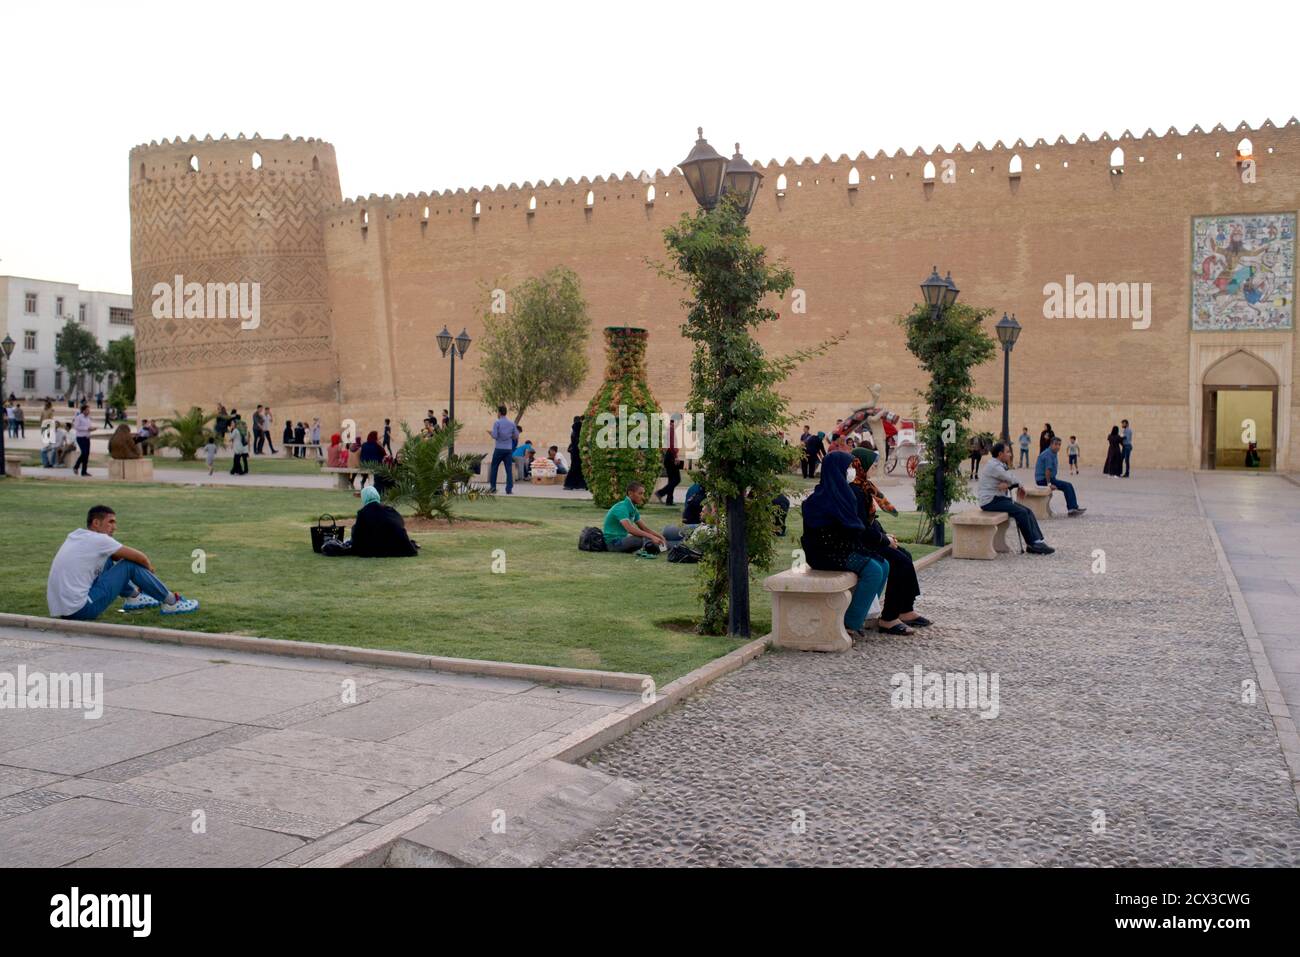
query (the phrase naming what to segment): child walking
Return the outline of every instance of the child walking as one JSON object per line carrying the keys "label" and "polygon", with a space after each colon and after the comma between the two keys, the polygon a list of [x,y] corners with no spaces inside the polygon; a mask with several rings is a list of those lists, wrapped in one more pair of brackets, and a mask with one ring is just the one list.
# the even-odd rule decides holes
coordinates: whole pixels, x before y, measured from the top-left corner
{"label": "child walking", "polygon": [[207,441],[204,447],[204,454],[206,463],[209,469],[209,476],[214,475],[214,467],[217,450],[217,446],[215,434],[210,432],[207,436]]}
{"label": "child walking", "polygon": [[1067,448],[1069,469],[1071,474],[1078,475],[1079,471],[1078,463],[1079,457],[1079,446],[1075,436],[1071,436],[1069,444]]}

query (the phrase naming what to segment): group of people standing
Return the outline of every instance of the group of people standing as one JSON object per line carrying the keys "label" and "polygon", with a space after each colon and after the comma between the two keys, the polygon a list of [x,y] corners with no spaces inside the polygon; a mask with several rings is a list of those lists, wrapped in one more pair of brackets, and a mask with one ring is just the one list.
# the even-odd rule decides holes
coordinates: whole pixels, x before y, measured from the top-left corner
{"label": "group of people standing", "polygon": [[[1113,426],[1107,437],[1107,453],[1103,468],[1103,474],[1118,477],[1130,477],[1133,445],[1133,432],[1128,419],[1122,419],[1120,425]],[[1076,436],[1071,435],[1066,450],[1068,457],[1068,466],[1071,474],[1079,475],[1080,447]],[[1033,440],[1026,425],[1017,439],[1020,453],[1020,467],[1029,466],[1029,451]],[[1048,449],[1056,436],[1050,423],[1046,423],[1039,437],[1039,454]]]}

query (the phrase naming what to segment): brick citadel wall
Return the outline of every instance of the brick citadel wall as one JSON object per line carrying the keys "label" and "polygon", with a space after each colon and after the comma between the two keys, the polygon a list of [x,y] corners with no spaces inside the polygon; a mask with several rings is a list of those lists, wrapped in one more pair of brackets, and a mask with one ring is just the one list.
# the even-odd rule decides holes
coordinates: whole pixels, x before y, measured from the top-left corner
{"label": "brick citadel wall", "polygon": [[[1085,467],[1100,467],[1110,426],[1127,417],[1137,433],[1135,460],[1143,466],[1184,467],[1199,465],[1194,340],[1270,338],[1271,356],[1282,356],[1279,466],[1300,461],[1300,414],[1290,395],[1298,360],[1287,333],[1200,334],[1190,331],[1191,219],[1214,213],[1295,212],[1300,203],[1300,123],[1121,137],[966,148],[757,164],[767,178],[749,221],[755,238],[791,266],[807,312],[795,312],[790,295],[780,305],[781,319],[758,333],[766,349],[781,353],[845,331],[849,337],[829,354],[804,364],[786,384],[793,406],[820,428],[870,399],[869,385],[882,383],[881,402],[904,414],[918,408],[923,381],[894,319],[919,299],[918,284],[936,263],[953,274],[965,302],[1015,314],[1025,328],[1012,357],[1012,431],[1050,421],[1059,434],[1080,436]],[[418,424],[427,408],[446,408],[448,371],[434,338],[442,327],[479,338],[485,286],[507,285],[562,263],[580,274],[593,318],[589,379],[569,402],[529,411],[522,425],[534,443],[566,445],[572,416],[582,411],[604,367],[600,326],[628,324],[647,328],[649,384],[666,409],[681,409],[689,392],[689,348],[678,332],[684,314],[679,289],[656,275],[647,260],[664,261],[662,230],[696,205],[679,173],[656,173],[356,199],[328,204],[318,213],[325,288],[315,307],[329,306],[329,330],[286,328],[285,346],[316,348],[303,378],[288,374],[294,365],[259,355],[256,380],[203,356],[196,341],[188,366],[141,365],[141,406],[156,411],[163,397],[205,405],[236,393],[240,408],[265,400],[293,417],[321,414],[327,431],[347,416],[364,432],[390,418]],[[1137,330],[1126,320],[1045,319],[1043,286],[1071,275],[1079,282],[1151,283],[1153,308],[1150,328]],[[492,414],[477,398],[477,354],[473,346],[457,372],[458,417],[466,426],[460,449],[485,448]],[[133,171],[133,244],[137,315],[144,317],[141,280],[169,271],[171,262],[141,263],[138,236],[175,233],[139,222]],[[978,371],[978,388],[994,402],[975,426],[1000,429],[1001,356]],[[1236,150],[1243,135],[1252,140],[1256,182],[1243,182]],[[183,211],[191,199],[173,186],[161,203],[175,219],[201,223]],[[303,212],[329,192],[322,175]],[[210,187],[221,192],[244,182],[240,174]],[[1111,153],[1124,150],[1123,173],[1111,170]],[[256,234],[246,218],[241,235]]]}
{"label": "brick citadel wall", "polygon": [[[245,138],[241,133],[237,138],[175,140],[135,148],[130,153],[130,195],[134,317],[136,326],[138,399],[142,416],[168,415],[196,404],[212,411],[220,400],[248,415],[259,402],[272,404],[279,419],[333,412],[337,394],[323,237],[323,211],[341,200],[333,146],[318,140]],[[154,317],[155,283],[173,284],[179,275],[184,283],[260,283],[260,314],[255,328],[244,328],[239,318]]]}

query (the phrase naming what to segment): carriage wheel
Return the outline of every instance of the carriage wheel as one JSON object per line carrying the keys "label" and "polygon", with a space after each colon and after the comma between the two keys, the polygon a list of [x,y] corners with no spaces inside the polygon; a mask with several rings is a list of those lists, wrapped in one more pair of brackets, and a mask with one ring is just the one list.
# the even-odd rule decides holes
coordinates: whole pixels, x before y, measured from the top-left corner
{"label": "carriage wheel", "polygon": [[915,455],[908,456],[906,467],[908,476],[914,478],[919,464],[919,456]]}
{"label": "carriage wheel", "polygon": [[898,458],[896,454],[886,459],[885,468],[886,473],[891,474],[896,469],[898,462]]}

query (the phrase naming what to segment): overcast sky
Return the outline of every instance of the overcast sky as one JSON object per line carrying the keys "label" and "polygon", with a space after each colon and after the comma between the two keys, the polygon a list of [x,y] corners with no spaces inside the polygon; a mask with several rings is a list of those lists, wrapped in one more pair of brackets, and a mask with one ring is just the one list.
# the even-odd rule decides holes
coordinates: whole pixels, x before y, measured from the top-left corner
{"label": "overcast sky", "polygon": [[1290,47],[1300,22],[1295,2],[1145,4],[1136,2],[1032,3],[823,3],[575,2],[430,4],[236,2],[82,3],[49,1],[0,7],[2,102],[0,151],[0,273],[81,283],[84,288],[129,292],[128,150],[136,144],[178,135],[315,136],[334,143],[345,197],[668,169],[688,153],[698,124],[721,152],[738,139],[751,160],[995,142],[1156,130],[1284,122],[1300,108]]}

